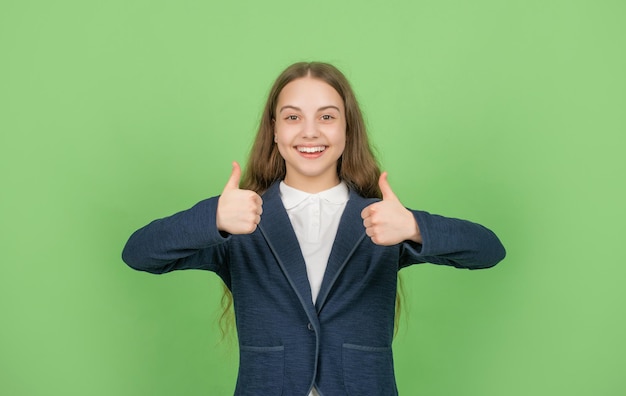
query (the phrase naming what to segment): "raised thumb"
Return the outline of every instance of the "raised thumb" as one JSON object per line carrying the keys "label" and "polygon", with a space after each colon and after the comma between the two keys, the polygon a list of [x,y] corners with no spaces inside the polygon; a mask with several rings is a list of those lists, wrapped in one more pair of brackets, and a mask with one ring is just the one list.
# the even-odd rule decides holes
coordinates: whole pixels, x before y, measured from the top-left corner
{"label": "raised thumb", "polygon": [[382,199],[385,200],[397,199],[390,186],[387,179],[387,172],[383,172],[380,176],[378,184],[382,194]]}
{"label": "raised thumb", "polygon": [[239,183],[241,174],[241,170],[239,165],[235,160],[232,164],[232,171],[228,181],[227,182],[224,188],[224,190],[229,190],[238,189],[239,187]]}

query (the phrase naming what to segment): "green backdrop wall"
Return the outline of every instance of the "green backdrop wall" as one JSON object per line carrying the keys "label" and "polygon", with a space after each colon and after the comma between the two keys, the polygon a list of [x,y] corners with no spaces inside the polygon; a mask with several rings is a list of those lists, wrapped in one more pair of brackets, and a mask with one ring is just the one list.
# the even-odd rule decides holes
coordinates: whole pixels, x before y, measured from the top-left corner
{"label": "green backdrop wall", "polygon": [[403,325],[394,344],[398,385],[401,395],[521,396],[534,395],[624,395],[626,340],[623,244],[625,215],[626,49],[626,2],[605,0],[349,1],[196,1],[188,0],[32,1],[3,0],[0,6],[0,145],[1,149],[0,395],[227,395],[233,392],[237,366],[237,346],[220,342],[216,319],[219,309],[220,285],[214,274],[192,271],[155,276],[133,271],[120,261],[120,251],[131,232],[149,221],[186,208],[221,191],[233,159],[244,163],[265,97],[274,78],[286,65],[299,60],[323,60],[339,66],[352,82],[365,113],[373,141],[395,192],[406,206],[484,223],[498,233],[508,250],[507,259],[494,269],[473,272],[423,265],[403,271],[408,293]]}

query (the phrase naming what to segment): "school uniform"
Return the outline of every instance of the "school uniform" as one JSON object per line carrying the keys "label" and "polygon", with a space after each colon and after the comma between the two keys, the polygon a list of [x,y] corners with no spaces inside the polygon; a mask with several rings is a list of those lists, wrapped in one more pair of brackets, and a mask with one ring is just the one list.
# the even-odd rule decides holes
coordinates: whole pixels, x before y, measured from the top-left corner
{"label": "school uniform", "polygon": [[412,264],[427,262],[471,269],[491,267],[504,258],[505,251],[497,237],[485,227],[467,221],[434,215],[421,211],[412,211],[421,231],[423,243],[406,242],[391,246],[378,246],[367,237],[360,214],[363,209],[378,200],[364,198],[351,191],[341,217],[315,302],[313,300],[304,257],[281,197],[278,181],[263,194],[263,213],[257,229],[249,235],[227,235],[218,231],[216,225],[218,196],[202,201],[190,209],[151,223],[133,234],[124,249],[123,259],[132,268],[157,274],[184,269],[202,269],[215,272],[231,290],[234,302],[240,353],[240,362],[235,395],[275,395],[306,396],[315,387],[321,396],[352,395],[397,395],[391,347],[394,325],[397,271]]}

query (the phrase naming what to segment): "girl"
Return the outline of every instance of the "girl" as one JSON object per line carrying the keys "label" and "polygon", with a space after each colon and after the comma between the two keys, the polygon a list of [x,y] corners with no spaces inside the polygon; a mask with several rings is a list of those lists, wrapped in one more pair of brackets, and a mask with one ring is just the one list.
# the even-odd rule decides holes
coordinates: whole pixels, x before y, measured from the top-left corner
{"label": "girl", "polygon": [[331,65],[322,63],[297,63],[287,68],[278,78],[271,89],[243,179],[239,165],[234,162],[231,175],[220,196],[201,201],[190,209],[153,222],[132,234],[123,252],[123,260],[133,268],[158,274],[181,269],[202,269],[216,272],[232,295],[240,350],[240,362],[235,395],[322,395],[397,395],[392,355],[397,277],[399,270],[412,264],[428,262],[472,269],[491,267],[504,258],[505,251],[497,237],[488,229],[470,222],[407,209],[398,200],[387,181],[386,173],[381,174],[369,145],[362,116],[353,92],[344,75]]}

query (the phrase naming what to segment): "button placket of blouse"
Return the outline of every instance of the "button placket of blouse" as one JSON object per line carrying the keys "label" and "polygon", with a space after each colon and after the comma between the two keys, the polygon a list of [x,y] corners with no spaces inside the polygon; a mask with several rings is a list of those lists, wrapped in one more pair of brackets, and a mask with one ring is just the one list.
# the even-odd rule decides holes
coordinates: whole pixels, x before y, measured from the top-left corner
{"label": "button placket of blouse", "polygon": [[320,209],[321,202],[318,196],[314,195],[309,197],[310,206],[309,207],[310,212],[311,220],[309,224],[309,231],[310,241],[315,242],[319,240],[321,218],[320,214],[321,210]]}

